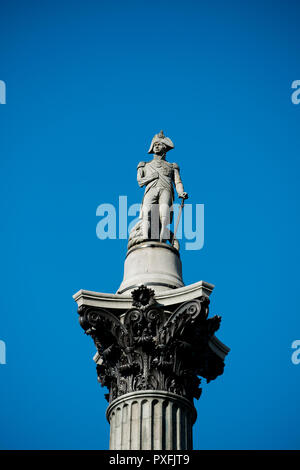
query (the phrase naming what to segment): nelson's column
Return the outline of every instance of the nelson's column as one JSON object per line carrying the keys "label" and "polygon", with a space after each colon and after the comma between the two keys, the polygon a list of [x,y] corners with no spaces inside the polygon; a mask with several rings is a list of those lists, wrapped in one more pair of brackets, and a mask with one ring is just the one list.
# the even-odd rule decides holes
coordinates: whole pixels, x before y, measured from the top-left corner
{"label": "nelson's column", "polygon": [[127,254],[125,259],[123,280],[116,294],[111,294],[81,290],[73,296],[78,305],[79,321],[86,334],[91,336],[97,349],[95,359],[99,383],[108,388],[109,393],[104,396],[109,401],[106,416],[110,424],[110,449],[127,450],[192,450],[192,427],[196,420],[196,411],[192,400],[201,396],[200,377],[210,381],[223,373],[225,357],[230,350],[214,336],[220,325],[221,316],[209,317],[209,298],[214,286],[204,281],[185,286],[182,279],[182,268],[175,228],[174,235],[167,227],[172,220],[172,206],[174,198],[174,187],[183,204],[188,195],[184,190],[178,164],[166,162],[166,153],[174,147],[173,142],[161,132],[153,137],[148,154],[154,154],[152,161],[138,163],[137,178],[140,187],[145,187],[139,222],[130,233]]}

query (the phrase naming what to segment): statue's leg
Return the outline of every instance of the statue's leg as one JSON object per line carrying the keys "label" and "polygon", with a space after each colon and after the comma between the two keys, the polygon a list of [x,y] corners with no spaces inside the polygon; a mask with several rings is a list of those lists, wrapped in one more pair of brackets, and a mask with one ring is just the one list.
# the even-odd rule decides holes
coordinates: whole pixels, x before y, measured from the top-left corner
{"label": "statue's leg", "polygon": [[170,240],[170,232],[167,228],[171,221],[172,215],[172,208],[173,200],[171,191],[165,189],[161,192],[159,200],[159,212],[161,224],[160,239],[161,243],[164,240]]}
{"label": "statue's leg", "polygon": [[155,209],[157,206],[158,192],[156,188],[152,188],[145,194],[142,209],[142,222],[143,238],[147,239],[151,238],[151,239],[155,238],[156,227],[154,213],[155,215]]}

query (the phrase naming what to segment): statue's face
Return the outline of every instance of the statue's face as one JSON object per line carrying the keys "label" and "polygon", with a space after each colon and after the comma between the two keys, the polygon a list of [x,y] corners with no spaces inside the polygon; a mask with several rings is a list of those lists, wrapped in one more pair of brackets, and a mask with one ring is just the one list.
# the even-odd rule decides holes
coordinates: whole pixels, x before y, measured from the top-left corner
{"label": "statue's face", "polygon": [[164,153],[165,149],[165,145],[163,143],[159,142],[155,142],[153,146],[154,153],[159,155],[163,153]]}

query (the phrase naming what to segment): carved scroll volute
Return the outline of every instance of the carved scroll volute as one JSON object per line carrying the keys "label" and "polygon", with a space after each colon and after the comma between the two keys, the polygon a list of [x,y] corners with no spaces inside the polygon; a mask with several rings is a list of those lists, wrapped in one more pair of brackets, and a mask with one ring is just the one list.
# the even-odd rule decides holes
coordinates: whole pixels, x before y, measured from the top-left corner
{"label": "carved scroll volute", "polygon": [[183,338],[187,329],[196,322],[197,318],[201,315],[203,319],[207,318],[208,312],[209,299],[204,296],[202,299],[196,300],[186,302],[179,307],[163,325],[158,333],[158,343],[166,345],[171,341],[173,341],[177,338]]}
{"label": "carved scroll volute", "polygon": [[127,335],[127,331],[115,315],[107,310],[86,306],[78,308],[79,318],[79,322],[81,326],[85,331],[86,334],[92,336],[94,340],[97,339],[97,342],[101,344],[104,348],[114,344],[120,346],[124,344]]}
{"label": "carved scroll volute", "polygon": [[131,309],[125,314],[124,325],[128,332],[127,341],[127,346],[140,345],[144,347],[153,345],[159,330],[166,317],[163,307],[158,306],[149,306],[151,307],[140,309]]}

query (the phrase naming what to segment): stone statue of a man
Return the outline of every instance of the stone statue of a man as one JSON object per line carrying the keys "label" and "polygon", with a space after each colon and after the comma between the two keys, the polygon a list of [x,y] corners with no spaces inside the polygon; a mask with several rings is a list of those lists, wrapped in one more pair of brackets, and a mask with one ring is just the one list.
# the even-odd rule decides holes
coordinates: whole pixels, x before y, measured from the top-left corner
{"label": "stone statue of a man", "polygon": [[153,154],[153,159],[147,163],[143,161],[139,163],[137,171],[137,180],[140,187],[146,186],[142,204],[141,211],[143,239],[153,238],[150,233],[153,233],[151,225],[151,217],[154,207],[159,211],[159,222],[160,231],[159,238],[161,242],[169,237],[166,230],[167,225],[172,222],[174,193],[173,184],[175,187],[179,198],[187,199],[188,195],[184,190],[180,175],[179,166],[175,163],[170,163],[166,161],[166,153],[170,150],[174,148],[173,142],[163,134],[163,130],[158,134],[156,134],[152,140],[148,153]]}

